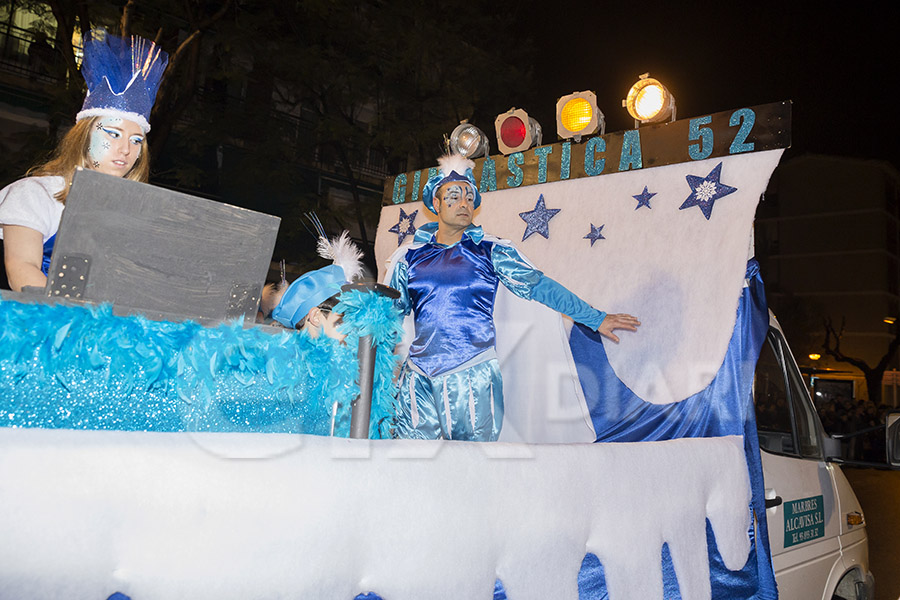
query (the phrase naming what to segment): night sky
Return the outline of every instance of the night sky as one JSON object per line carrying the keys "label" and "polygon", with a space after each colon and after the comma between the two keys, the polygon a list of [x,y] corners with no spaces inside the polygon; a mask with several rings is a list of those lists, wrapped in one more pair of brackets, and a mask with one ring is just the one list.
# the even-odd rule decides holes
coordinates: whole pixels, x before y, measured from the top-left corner
{"label": "night sky", "polygon": [[888,160],[900,169],[900,153],[897,142],[900,94],[889,95],[885,88],[895,88],[900,69],[896,15],[891,8],[878,12],[870,2],[843,3],[840,10],[805,2],[758,3],[666,3],[639,16],[640,7],[650,4],[580,2],[585,7],[556,13],[547,10],[548,2],[519,4],[519,19],[533,37],[539,57],[533,68],[538,90],[534,106],[516,105],[527,110],[543,125],[545,144],[555,141],[555,101],[559,96],[587,89],[595,91],[607,121],[607,132],[633,128],[633,120],[620,105],[631,84],[645,71],[665,84],[676,97],[678,119],[783,100],[793,100],[792,154],[816,153]]}

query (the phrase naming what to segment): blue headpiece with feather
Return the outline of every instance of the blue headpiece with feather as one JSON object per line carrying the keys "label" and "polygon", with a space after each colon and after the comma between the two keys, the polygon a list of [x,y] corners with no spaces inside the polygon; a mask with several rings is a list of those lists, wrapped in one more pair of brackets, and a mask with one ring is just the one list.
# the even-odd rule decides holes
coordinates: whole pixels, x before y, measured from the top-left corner
{"label": "blue headpiece with feather", "polygon": [[160,49],[155,43],[137,36],[122,38],[108,34],[103,30],[95,30],[85,41],[83,46],[84,56],[81,70],[88,87],[88,91],[82,109],[77,115],[76,120],[97,116],[113,116],[136,122],[146,134],[150,129],[149,118],[163,73],[168,63],[168,54]]}
{"label": "blue headpiece with feather", "polygon": [[473,174],[474,162],[467,158],[455,153],[451,153],[438,158],[439,166],[436,174],[427,181],[422,192],[422,200],[427,209],[437,215],[437,209],[435,202],[437,193],[444,184],[454,181],[469,185],[474,195],[474,202],[473,209],[478,209],[481,202],[481,195]]}
{"label": "blue headpiece with feather", "polygon": [[286,327],[295,328],[310,311],[329,298],[341,292],[341,286],[362,277],[363,269],[361,261],[362,253],[351,240],[347,231],[335,238],[328,239],[321,223],[315,214],[306,214],[318,232],[317,250],[320,256],[333,261],[331,265],[304,274],[288,286],[283,280],[276,293],[275,299],[277,303],[271,317]]}

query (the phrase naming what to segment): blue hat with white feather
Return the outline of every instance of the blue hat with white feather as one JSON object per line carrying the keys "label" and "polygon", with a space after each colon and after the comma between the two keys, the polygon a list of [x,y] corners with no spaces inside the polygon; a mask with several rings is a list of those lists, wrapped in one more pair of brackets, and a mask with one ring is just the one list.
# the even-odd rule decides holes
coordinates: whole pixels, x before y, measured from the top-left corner
{"label": "blue hat with white feather", "polygon": [[437,193],[443,184],[455,181],[469,184],[474,194],[474,204],[473,209],[477,209],[481,202],[481,195],[475,180],[473,170],[475,165],[473,161],[459,154],[452,153],[438,158],[439,166],[438,174],[430,178],[423,188],[422,195],[423,204],[433,213],[438,214],[434,202]]}
{"label": "blue hat with white feather", "polygon": [[329,298],[341,292],[341,286],[359,278],[363,272],[361,251],[350,240],[348,232],[344,231],[339,237],[329,240],[323,236],[318,240],[318,252],[321,257],[333,260],[333,264],[303,274],[284,290],[272,313],[272,318],[286,327],[295,328],[310,311]]}

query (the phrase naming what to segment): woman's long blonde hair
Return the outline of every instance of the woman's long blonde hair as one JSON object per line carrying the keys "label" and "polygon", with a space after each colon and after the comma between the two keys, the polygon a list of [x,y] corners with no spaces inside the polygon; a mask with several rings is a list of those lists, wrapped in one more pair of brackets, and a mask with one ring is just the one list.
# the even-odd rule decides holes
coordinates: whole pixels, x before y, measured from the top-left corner
{"label": "woman's long blonde hair", "polygon": [[[56,199],[64,204],[71,185],[76,168],[80,167],[88,169],[92,168],[92,162],[89,156],[90,136],[96,124],[102,117],[97,116],[79,120],[62,138],[48,160],[29,169],[26,176],[60,176],[64,178],[66,184],[60,192],[55,195]],[[149,178],[149,147],[145,135],[141,144],[141,152],[134,165],[124,177],[131,180],[141,182],[147,182]]]}

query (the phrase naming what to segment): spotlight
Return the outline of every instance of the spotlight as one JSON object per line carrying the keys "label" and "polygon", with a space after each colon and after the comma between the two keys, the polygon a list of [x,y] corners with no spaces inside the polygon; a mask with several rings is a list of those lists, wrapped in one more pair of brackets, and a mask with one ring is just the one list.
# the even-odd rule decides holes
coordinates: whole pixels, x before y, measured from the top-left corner
{"label": "spotlight", "polygon": [[558,137],[562,139],[573,139],[577,142],[581,141],[582,136],[591,135],[600,130],[601,136],[605,131],[605,118],[602,112],[597,108],[596,95],[591,90],[573,93],[559,98],[556,105],[557,131]]}
{"label": "spotlight", "polygon": [[489,155],[489,142],[486,134],[477,127],[464,120],[452,131],[450,138],[450,150],[467,158],[475,158]]}
{"label": "spotlight", "polygon": [[640,75],[638,81],[631,86],[626,98],[622,102],[622,106],[627,108],[628,113],[635,119],[636,123],[644,124],[661,122],[667,120],[672,121],[676,120],[676,109],[675,98],[667,88],[657,80],[649,77],[649,73]]}
{"label": "spotlight", "polygon": [[497,116],[495,120],[495,127],[499,149],[502,154],[506,155],[525,150],[535,145],[540,145],[542,141],[542,130],[540,125],[535,119],[531,118],[525,110],[512,108],[510,110]]}

